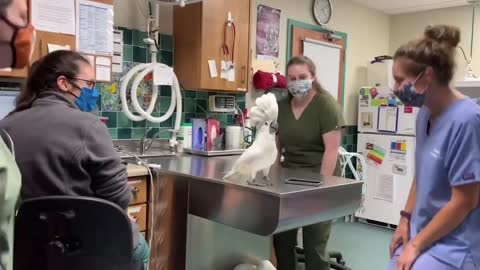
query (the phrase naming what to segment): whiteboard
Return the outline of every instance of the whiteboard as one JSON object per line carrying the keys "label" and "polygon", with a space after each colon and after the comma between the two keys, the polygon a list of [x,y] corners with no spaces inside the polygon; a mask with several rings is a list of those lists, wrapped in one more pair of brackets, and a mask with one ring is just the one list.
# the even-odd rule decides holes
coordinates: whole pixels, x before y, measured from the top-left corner
{"label": "whiteboard", "polygon": [[305,39],[303,42],[303,55],[311,59],[315,63],[317,71],[316,74],[316,79],[322,86],[326,90],[337,100],[339,95],[339,89],[340,67],[341,47],[337,45],[310,39]]}

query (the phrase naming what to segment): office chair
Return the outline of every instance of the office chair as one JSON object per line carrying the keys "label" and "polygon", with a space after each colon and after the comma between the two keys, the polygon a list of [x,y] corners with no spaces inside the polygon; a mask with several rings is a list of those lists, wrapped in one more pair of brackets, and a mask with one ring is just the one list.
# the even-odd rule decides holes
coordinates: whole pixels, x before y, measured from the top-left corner
{"label": "office chair", "polygon": [[72,196],[51,196],[26,200],[21,203],[15,221],[14,270],[29,270],[33,269],[40,270],[121,270],[144,269],[140,262],[136,265],[132,262],[133,244],[131,223],[125,212],[119,207],[111,202],[96,198]]}

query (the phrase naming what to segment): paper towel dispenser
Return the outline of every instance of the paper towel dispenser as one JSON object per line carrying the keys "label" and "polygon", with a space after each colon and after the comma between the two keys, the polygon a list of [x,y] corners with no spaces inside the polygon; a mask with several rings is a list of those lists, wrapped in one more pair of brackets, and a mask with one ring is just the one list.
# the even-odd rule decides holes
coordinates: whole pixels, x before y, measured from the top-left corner
{"label": "paper towel dispenser", "polygon": [[393,66],[393,58],[389,56],[377,56],[368,66],[367,75],[368,85],[374,87],[388,87],[391,89],[393,89],[395,83],[392,72]]}

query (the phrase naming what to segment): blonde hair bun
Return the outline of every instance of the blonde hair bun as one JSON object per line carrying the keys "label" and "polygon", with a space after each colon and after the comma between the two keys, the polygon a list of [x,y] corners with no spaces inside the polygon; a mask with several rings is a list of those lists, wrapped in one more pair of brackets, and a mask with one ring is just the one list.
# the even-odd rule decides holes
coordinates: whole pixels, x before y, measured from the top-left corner
{"label": "blonde hair bun", "polygon": [[455,26],[443,25],[430,25],[426,27],[424,34],[426,38],[436,41],[439,43],[447,45],[451,47],[457,47],[460,42],[461,33],[459,28]]}

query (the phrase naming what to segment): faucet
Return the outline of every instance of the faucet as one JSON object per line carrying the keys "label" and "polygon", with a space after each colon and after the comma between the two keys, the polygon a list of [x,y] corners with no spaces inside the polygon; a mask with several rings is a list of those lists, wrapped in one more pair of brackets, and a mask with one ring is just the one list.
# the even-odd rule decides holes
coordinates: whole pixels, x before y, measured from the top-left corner
{"label": "faucet", "polygon": [[[152,127],[148,127],[146,131],[142,137],[140,141],[140,152],[139,150],[140,155],[144,155],[145,153],[148,149],[146,143],[147,136],[148,134],[152,129]],[[153,142],[153,137],[152,140]],[[151,146],[151,141],[150,144]]]}
{"label": "faucet", "polygon": [[162,132],[162,128],[152,136],[148,139],[147,137],[149,133],[152,129],[152,127],[148,127],[144,135],[142,137],[140,141],[140,155],[144,155],[146,151],[150,148],[154,141],[154,139],[159,137]]}

